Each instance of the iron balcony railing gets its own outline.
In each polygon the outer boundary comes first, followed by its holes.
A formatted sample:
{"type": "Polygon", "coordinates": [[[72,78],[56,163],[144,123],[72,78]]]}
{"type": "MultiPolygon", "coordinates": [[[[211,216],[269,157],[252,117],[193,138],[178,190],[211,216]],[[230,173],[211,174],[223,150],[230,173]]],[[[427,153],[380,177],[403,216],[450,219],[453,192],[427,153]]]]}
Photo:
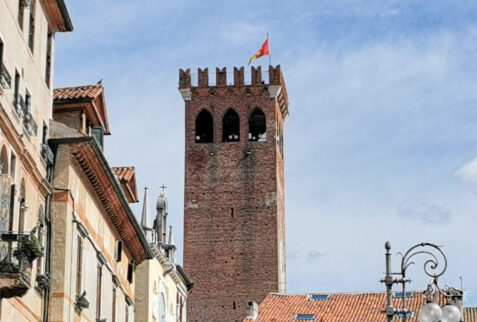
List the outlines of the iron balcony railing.
{"type": "Polygon", "coordinates": [[[53,165],[54,159],[54,154],[48,144],[42,144],[41,147],[41,153],[42,157],[47,164],[48,165],[53,165]]]}
{"type": "Polygon", "coordinates": [[[19,117],[23,119],[23,113],[25,109],[25,103],[23,98],[21,94],[20,93],[16,93],[15,95],[14,93],[14,102],[13,100],[14,109],[19,117]]]}
{"type": "Polygon", "coordinates": [[[11,86],[11,77],[3,62],[0,62],[0,85],[5,89],[9,89],[11,86]]]}
{"type": "Polygon", "coordinates": [[[31,136],[33,135],[36,136],[38,131],[38,127],[30,111],[32,109],[25,102],[21,94],[17,93],[18,94],[14,94],[14,102],[13,100],[14,109],[18,116],[23,120],[23,124],[26,130],[26,133],[31,136]]]}
{"type": "Polygon", "coordinates": [[[34,120],[33,116],[30,112],[30,108],[27,106],[26,105],[23,113],[24,117],[23,119],[25,128],[29,136],[35,136],[37,135],[38,127],[35,121],[34,120]]]}
{"type": "Polygon", "coordinates": [[[0,232],[0,297],[6,297],[21,296],[26,293],[31,286],[31,276],[32,262],[39,257],[43,256],[43,248],[38,238],[34,235],[35,229],[30,232],[0,232]]]}

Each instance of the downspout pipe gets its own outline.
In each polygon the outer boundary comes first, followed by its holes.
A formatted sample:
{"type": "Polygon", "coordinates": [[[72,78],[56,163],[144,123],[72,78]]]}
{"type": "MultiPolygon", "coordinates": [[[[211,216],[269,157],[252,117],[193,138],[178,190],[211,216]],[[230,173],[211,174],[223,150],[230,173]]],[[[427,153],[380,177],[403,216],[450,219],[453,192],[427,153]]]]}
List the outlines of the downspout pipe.
{"type": "MultiPolygon", "coordinates": [[[[51,246],[52,232],[51,217],[51,199],[52,192],[50,191],[47,195],[45,201],[45,215],[46,233],[47,233],[46,237],[47,243],[46,241],[45,264],[45,273],[51,280],[51,246]]],[[[49,318],[49,307],[50,289],[50,285],[44,289],[43,296],[43,322],[48,322],[49,318]]],[[[56,154],[52,164],[47,165],[46,173],[47,175],[47,182],[53,187],[54,170],[55,168],[55,164],[56,154]]]]}

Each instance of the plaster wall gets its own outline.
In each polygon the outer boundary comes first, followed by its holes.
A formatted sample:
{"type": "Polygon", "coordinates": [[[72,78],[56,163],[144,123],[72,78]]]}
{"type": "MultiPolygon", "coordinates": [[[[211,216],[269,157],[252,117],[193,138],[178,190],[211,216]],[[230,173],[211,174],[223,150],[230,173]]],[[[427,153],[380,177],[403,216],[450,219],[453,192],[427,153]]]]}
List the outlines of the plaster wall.
{"type": "MultiPolygon", "coordinates": [[[[161,293],[165,296],[165,300],[166,313],[165,317],[167,322],[177,322],[179,313],[177,309],[177,292],[179,292],[185,297],[184,291],[179,288],[178,284],[169,273],[164,276],[164,266],[155,258],[153,259],[144,261],[137,267],[136,294],[136,311],[135,322],[154,322],[158,320],[154,318],[153,305],[154,296],[161,293]]],[[[185,316],[183,316],[183,321],[186,321],[185,316]]],[[[184,308],[183,315],[186,312],[184,308]]]]}
{"type": "MultiPolygon", "coordinates": [[[[97,271],[101,261],[98,256],[102,257],[107,261],[102,266],[101,291],[101,319],[105,318],[112,322],[113,298],[113,287],[116,287],[116,321],[125,321],[126,311],[126,295],[134,303],[134,283],[127,282],[127,268],[131,258],[123,246],[121,261],[117,263],[114,257],[115,243],[119,236],[108,220],[105,210],[96,200],[87,181],[77,169],[70,159],[70,147],[66,145],[60,145],[58,150],[57,161],[58,166],[55,173],[55,187],[71,189],[71,193],[59,191],[55,192],[52,210],[55,222],[53,244],[54,252],[52,260],[53,264],[54,294],[62,294],[52,307],[52,313],[55,317],[54,321],[72,321],[76,319],[83,321],[92,321],[96,320],[97,271]],[[89,307],[84,309],[79,313],[74,307],[76,292],[78,248],[78,237],[82,238],[83,249],[82,291],[86,291],[86,298],[89,302],[89,307]],[[72,220],[74,219],[80,223],[85,229],[85,235],[79,224],[72,220]]],[[[134,315],[133,307],[129,305],[129,321],[133,321],[134,315]]]]}
{"type": "MultiPolygon", "coordinates": [[[[12,197],[15,201],[13,211],[13,230],[18,231],[20,204],[19,200],[22,182],[25,188],[25,203],[27,207],[25,214],[24,231],[30,231],[38,224],[40,207],[44,208],[47,193],[42,182],[46,175],[46,165],[41,156],[42,129],[43,123],[47,124],[52,115],[52,92],[45,82],[48,23],[41,2],[37,1],[35,16],[34,48],[33,53],[28,46],[28,21],[30,13],[29,9],[25,9],[23,25],[23,30],[18,26],[18,14],[19,0],[0,0],[0,39],[4,46],[3,63],[11,77],[10,89],[5,89],[0,86],[0,149],[5,148],[7,152],[8,165],[10,169],[12,155],[16,155],[16,165],[14,171],[9,171],[8,177],[11,184],[15,184],[15,193],[12,197]],[[38,127],[37,135],[27,135],[24,127],[24,123],[13,107],[15,70],[20,74],[20,83],[19,92],[25,97],[26,89],[32,96],[31,112],[38,127]]],[[[0,309],[0,321],[40,321],[43,307],[41,290],[35,288],[36,270],[38,260],[34,260],[31,270],[31,289],[21,298],[2,299],[0,309]]],[[[52,55],[54,51],[54,39],[52,39],[52,55]]]]}

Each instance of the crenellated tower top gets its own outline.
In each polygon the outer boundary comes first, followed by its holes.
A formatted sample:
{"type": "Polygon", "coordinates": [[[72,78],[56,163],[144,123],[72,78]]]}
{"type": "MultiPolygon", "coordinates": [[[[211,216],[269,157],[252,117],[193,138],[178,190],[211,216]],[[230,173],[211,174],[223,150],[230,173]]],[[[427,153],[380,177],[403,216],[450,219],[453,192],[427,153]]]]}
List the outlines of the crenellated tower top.
{"type": "Polygon", "coordinates": [[[261,66],[255,67],[251,65],[250,72],[246,72],[244,67],[234,67],[233,73],[228,74],[226,67],[220,68],[216,68],[215,75],[209,75],[209,68],[198,68],[196,73],[191,73],[191,69],[179,69],[179,90],[185,102],[194,100],[195,97],[200,96],[207,95],[215,97],[225,93],[230,93],[231,89],[236,95],[238,90],[248,96],[256,94],[261,95],[265,92],[268,92],[269,98],[278,99],[284,117],[288,116],[288,99],[285,84],[280,65],[274,66],[270,65],[267,71],[263,71],[261,66]],[[244,87],[249,89],[244,91],[244,87]],[[227,79],[229,74],[230,80],[227,79]],[[259,90],[251,90],[259,88],[259,90]],[[227,89],[226,91],[220,89],[227,89]]]}

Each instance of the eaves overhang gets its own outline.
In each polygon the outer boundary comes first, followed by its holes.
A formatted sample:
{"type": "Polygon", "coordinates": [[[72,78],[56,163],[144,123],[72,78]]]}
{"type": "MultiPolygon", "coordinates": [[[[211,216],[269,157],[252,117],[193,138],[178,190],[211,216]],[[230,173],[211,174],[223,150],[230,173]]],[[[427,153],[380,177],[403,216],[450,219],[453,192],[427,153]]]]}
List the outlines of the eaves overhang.
{"type": "Polygon", "coordinates": [[[64,0],[42,0],[42,4],[43,4],[46,11],[49,23],[51,28],[53,32],[70,32],[74,30],[71,19],[64,0]]]}
{"type": "Polygon", "coordinates": [[[59,145],[67,145],[72,146],[71,155],[77,162],[86,176],[109,217],[111,223],[118,233],[132,257],[137,265],[146,259],[150,259],[154,257],[151,249],[142,231],[116,178],[103,153],[93,137],[86,137],[81,137],[50,139],[49,143],[55,153],[59,145]],[[114,206],[114,200],[107,200],[110,196],[115,196],[121,207],[114,206]],[[113,194],[106,195],[107,185],[113,188],[113,194]],[[124,224],[129,221],[131,225],[129,229],[124,224]],[[107,180],[100,180],[99,176],[105,177],[107,180]]]}

